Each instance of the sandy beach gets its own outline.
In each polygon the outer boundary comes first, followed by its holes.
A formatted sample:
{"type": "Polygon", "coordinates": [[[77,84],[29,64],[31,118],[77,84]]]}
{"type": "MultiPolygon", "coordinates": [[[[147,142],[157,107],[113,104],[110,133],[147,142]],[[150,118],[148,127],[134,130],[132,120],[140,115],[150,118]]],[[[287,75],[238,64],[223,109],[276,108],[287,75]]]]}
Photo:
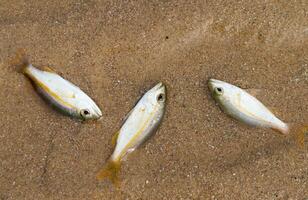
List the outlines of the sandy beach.
{"type": "Polygon", "coordinates": [[[82,0],[54,1],[16,0],[6,1],[0,0],[0,113],[2,117],[0,123],[0,200],[39,199],[109,199],[129,200],[188,199],[213,199],[308,200],[308,135],[305,148],[300,148],[292,137],[285,137],[270,129],[253,128],[234,120],[223,113],[210,95],[207,82],[211,78],[223,80],[245,89],[253,89],[259,91],[256,97],[272,110],[282,120],[293,125],[308,123],[308,1],[249,0],[245,1],[199,0],[157,1],[126,1],[120,0],[106,1],[82,0]],[[108,180],[99,182],[94,178],[114,150],[110,139],[119,129],[126,115],[144,93],[161,80],[167,87],[167,99],[166,112],[162,123],[155,135],[139,149],[127,157],[120,174],[122,184],[118,190],[108,180]],[[24,48],[34,66],[50,66],[65,78],[77,85],[97,102],[103,113],[103,119],[97,122],[85,123],[66,117],[52,109],[36,92],[28,79],[12,65],[12,59],[19,48],[24,48]]]}

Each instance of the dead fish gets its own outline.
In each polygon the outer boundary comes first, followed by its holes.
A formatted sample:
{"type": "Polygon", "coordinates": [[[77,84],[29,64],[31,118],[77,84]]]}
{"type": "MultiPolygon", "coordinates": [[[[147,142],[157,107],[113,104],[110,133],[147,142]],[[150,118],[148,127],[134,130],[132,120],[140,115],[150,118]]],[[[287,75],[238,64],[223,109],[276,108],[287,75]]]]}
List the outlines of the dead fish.
{"type": "Polygon", "coordinates": [[[56,73],[55,71],[48,67],[44,67],[43,69],[39,69],[35,67],[27,61],[27,59],[23,58],[21,68],[21,72],[27,76],[31,80],[38,91],[46,99],[59,110],[68,115],[77,118],[84,120],[93,119],[98,119],[103,115],[100,109],[93,100],[78,87],[72,83],[66,80],[56,73]]]}
{"type": "Polygon", "coordinates": [[[120,170],[121,162],[126,155],[132,152],[148,139],[155,131],[158,127],[163,117],[165,108],[166,95],[166,91],[165,86],[161,83],[159,83],[151,89],[140,99],[136,105],[130,112],[127,118],[118,133],[115,134],[113,138],[113,144],[115,148],[113,153],[109,159],[105,167],[98,173],[97,177],[98,181],[108,177],[114,184],[118,185],[118,179],[117,175],[119,170],[120,170]]]}
{"type": "Polygon", "coordinates": [[[253,126],[263,127],[267,128],[271,128],[283,134],[289,134],[289,126],[278,118],[256,98],[248,93],[244,90],[231,84],[218,80],[210,79],[208,84],[211,92],[214,98],[218,103],[223,111],[232,117],[240,121],[253,126]]]}

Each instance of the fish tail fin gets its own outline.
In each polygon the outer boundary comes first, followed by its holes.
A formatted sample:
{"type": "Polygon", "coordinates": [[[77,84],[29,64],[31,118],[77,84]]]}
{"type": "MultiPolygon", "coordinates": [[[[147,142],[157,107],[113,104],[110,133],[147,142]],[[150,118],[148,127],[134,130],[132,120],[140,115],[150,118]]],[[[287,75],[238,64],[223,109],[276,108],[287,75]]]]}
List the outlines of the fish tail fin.
{"type": "Polygon", "coordinates": [[[290,125],[285,123],[281,123],[279,126],[277,125],[271,127],[271,129],[282,135],[286,136],[290,135],[290,125]]]}
{"type": "Polygon", "coordinates": [[[299,147],[304,148],[305,144],[305,136],[307,132],[308,134],[308,123],[306,124],[296,124],[291,127],[291,131],[294,138],[298,146],[301,146],[299,147]]]}
{"type": "Polygon", "coordinates": [[[119,186],[120,181],[119,180],[118,175],[121,165],[120,161],[117,161],[109,160],[105,166],[99,172],[96,177],[98,180],[102,180],[106,178],[109,178],[112,182],[114,185],[119,186]]]}
{"type": "Polygon", "coordinates": [[[289,135],[290,131],[290,127],[289,124],[284,124],[283,126],[272,128],[273,129],[279,133],[283,135],[289,135]]]}
{"type": "Polygon", "coordinates": [[[18,49],[16,52],[16,53],[15,57],[10,61],[12,62],[10,62],[12,66],[16,66],[18,72],[25,73],[26,73],[26,70],[29,65],[30,65],[29,58],[26,54],[25,49],[18,49]]]}

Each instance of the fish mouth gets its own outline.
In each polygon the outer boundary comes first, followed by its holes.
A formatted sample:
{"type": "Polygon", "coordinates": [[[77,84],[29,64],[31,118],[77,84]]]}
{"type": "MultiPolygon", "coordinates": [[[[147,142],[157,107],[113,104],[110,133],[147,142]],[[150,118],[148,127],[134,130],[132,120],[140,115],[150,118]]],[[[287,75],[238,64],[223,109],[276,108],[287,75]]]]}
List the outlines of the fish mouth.
{"type": "Polygon", "coordinates": [[[215,85],[216,82],[217,84],[217,80],[215,79],[209,79],[208,84],[208,86],[211,92],[213,92],[215,85]]]}
{"type": "Polygon", "coordinates": [[[98,120],[102,118],[102,112],[100,111],[96,111],[97,118],[98,120]]]}
{"type": "Polygon", "coordinates": [[[102,118],[102,115],[97,115],[96,119],[99,120],[103,119],[102,118]]]}
{"type": "Polygon", "coordinates": [[[95,118],[98,120],[102,118],[102,114],[101,110],[97,107],[95,106],[93,109],[95,118]]]}
{"type": "Polygon", "coordinates": [[[102,115],[100,115],[97,117],[97,121],[101,121],[103,119],[102,115]]]}
{"type": "Polygon", "coordinates": [[[154,86],[154,89],[157,90],[165,90],[165,85],[161,82],[160,82],[154,86]]]}

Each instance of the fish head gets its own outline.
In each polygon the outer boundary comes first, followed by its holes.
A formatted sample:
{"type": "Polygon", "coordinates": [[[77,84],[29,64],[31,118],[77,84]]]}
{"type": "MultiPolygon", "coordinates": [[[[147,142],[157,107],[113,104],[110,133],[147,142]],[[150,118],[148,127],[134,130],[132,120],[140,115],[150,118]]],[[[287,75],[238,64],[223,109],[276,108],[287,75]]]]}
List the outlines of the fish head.
{"type": "Polygon", "coordinates": [[[79,113],[78,113],[83,120],[96,119],[100,119],[102,117],[102,113],[99,107],[92,101],[87,101],[87,103],[83,103],[80,110],[79,109],[79,113]]]}
{"type": "Polygon", "coordinates": [[[234,87],[230,84],[223,81],[218,80],[214,79],[210,79],[208,83],[208,86],[215,100],[221,103],[227,100],[231,100],[234,95],[234,87]]]}
{"type": "Polygon", "coordinates": [[[166,89],[165,85],[161,82],[157,84],[151,89],[146,93],[147,98],[146,99],[154,105],[158,105],[163,106],[165,105],[166,97],[166,89]]]}

